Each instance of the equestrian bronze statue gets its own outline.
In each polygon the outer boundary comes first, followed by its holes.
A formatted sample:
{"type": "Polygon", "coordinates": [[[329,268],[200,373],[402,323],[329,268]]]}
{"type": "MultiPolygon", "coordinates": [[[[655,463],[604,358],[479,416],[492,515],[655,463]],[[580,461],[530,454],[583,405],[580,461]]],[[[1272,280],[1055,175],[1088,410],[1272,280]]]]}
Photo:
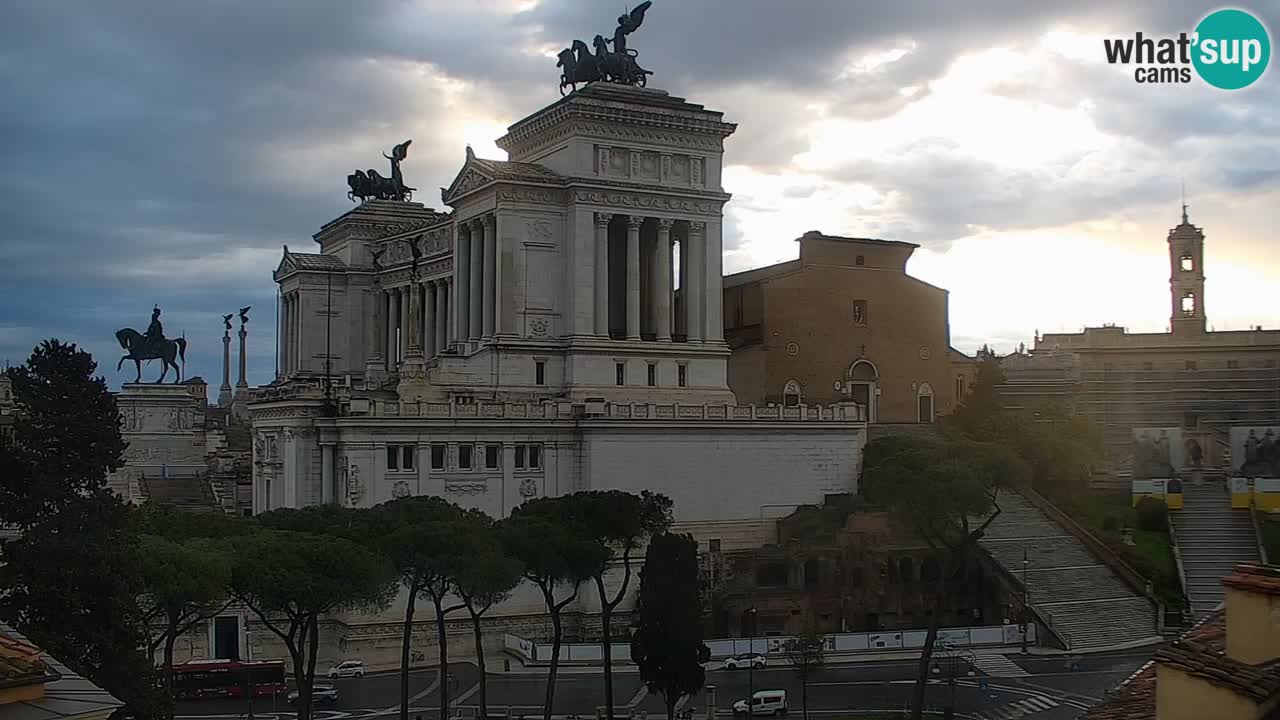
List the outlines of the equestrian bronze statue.
{"type": "Polygon", "coordinates": [[[566,86],[577,90],[577,84],[604,81],[619,84],[644,87],[651,72],[640,67],[636,61],[637,51],[627,48],[627,36],[639,28],[652,1],[647,0],[628,13],[620,16],[612,40],[597,34],[593,40],[594,52],[583,40],[574,40],[569,48],[559,52],[557,67],[562,68],[560,91],[563,96],[566,86]]]}
{"type": "Polygon", "coordinates": [[[412,194],[416,189],[405,185],[399,163],[406,159],[408,148],[413,140],[407,140],[394,147],[391,155],[382,154],[391,162],[391,177],[383,177],[374,168],[366,171],[357,170],[347,178],[349,188],[348,197],[354,202],[357,198],[362,202],[371,199],[377,199],[404,202],[411,200],[412,194]]]}
{"type": "Polygon", "coordinates": [[[165,338],[160,318],[161,311],[158,306],[153,309],[151,322],[145,335],[131,328],[124,328],[116,331],[116,338],[127,354],[118,361],[117,372],[121,369],[124,360],[134,360],[136,368],[135,382],[141,383],[141,361],[159,359],[163,361],[163,372],[157,382],[163,383],[171,366],[175,372],[174,384],[180,382],[182,371],[177,361],[185,361],[186,342],[184,338],[170,339],[165,338]]]}

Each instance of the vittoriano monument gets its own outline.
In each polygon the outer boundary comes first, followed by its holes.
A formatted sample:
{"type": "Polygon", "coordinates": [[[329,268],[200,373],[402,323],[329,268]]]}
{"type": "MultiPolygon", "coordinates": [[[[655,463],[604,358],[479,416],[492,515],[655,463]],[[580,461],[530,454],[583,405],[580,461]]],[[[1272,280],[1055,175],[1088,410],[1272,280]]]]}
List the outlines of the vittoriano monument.
{"type": "Polygon", "coordinates": [[[178,359],[184,361],[186,342],[184,338],[168,339],[164,337],[163,328],[160,319],[161,311],[159,307],[154,306],[151,321],[145,334],[140,333],[131,328],[123,328],[116,332],[117,340],[126,353],[118,362],[117,372],[125,360],[134,360],[136,368],[135,382],[141,382],[141,360],[161,359],[163,363],[163,372],[157,382],[163,382],[170,366],[175,370],[175,383],[181,382],[181,369],[177,363],[178,359]]]}
{"type": "Polygon", "coordinates": [[[350,189],[348,193],[349,200],[355,201],[358,197],[362,203],[369,199],[376,199],[406,202],[411,200],[414,189],[405,185],[399,164],[407,157],[407,150],[413,140],[407,140],[394,147],[391,155],[382,154],[391,162],[391,177],[383,177],[373,168],[366,171],[358,170],[348,176],[347,181],[350,189]]]}
{"type": "Polygon", "coordinates": [[[646,12],[653,2],[647,0],[628,13],[620,16],[612,40],[596,35],[593,40],[594,54],[584,41],[574,40],[571,47],[560,52],[557,67],[563,68],[559,90],[563,96],[566,86],[576,90],[577,83],[587,83],[600,80],[620,84],[644,87],[651,72],[643,69],[636,62],[637,52],[628,48],[626,37],[641,26],[646,12]]]}

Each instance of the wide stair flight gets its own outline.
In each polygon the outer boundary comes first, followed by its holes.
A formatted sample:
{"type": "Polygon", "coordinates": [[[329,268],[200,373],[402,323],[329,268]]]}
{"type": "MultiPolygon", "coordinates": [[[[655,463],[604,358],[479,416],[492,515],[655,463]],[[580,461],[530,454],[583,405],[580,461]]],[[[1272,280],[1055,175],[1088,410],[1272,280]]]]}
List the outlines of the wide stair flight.
{"type": "Polygon", "coordinates": [[[1226,484],[1221,482],[1209,482],[1202,485],[1183,484],[1184,508],[1170,512],[1185,577],[1185,591],[1195,618],[1200,619],[1223,601],[1224,593],[1220,580],[1229,574],[1236,563],[1261,561],[1249,509],[1232,509],[1226,484]]]}
{"type": "Polygon", "coordinates": [[[1024,577],[1024,550],[1027,563],[1025,576],[1029,604],[1050,622],[1053,628],[1067,639],[1072,650],[1098,649],[1119,644],[1159,640],[1155,605],[1128,586],[1071,534],[1018,494],[1008,493],[1000,496],[1001,515],[990,525],[980,545],[1019,581],[1024,577]]]}

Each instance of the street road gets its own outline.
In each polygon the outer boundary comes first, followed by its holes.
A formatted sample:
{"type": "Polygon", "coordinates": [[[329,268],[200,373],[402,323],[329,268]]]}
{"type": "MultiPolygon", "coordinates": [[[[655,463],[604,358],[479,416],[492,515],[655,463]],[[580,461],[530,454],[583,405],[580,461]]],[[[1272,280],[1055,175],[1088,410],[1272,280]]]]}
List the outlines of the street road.
{"type": "MultiPolygon", "coordinates": [[[[1151,652],[1130,651],[1076,658],[1021,656],[1016,653],[955,661],[942,658],[927,695],[929,707],[940,711],[953,701],[958,717],[992,720],[1027,718],[1038,720],[1070,720],[1101,700],[1105,693],[1145,663],[1151,652]],[[949,683],[952,664],[956,669],[956,683],[949,683]]],[[[852,710],[903,710],[909,705],[916,662],[903,660],[825,666],[813,672],[808,688],[809,713],[825,720],[852,710]]],[[[397,715],[400,685],[398,672],[372,674],[362,679],[316,680],[339,688],[340,702],[317,711],[316,720],[359,720],[397,715]]],[[[747,697],[749,690],[786,689],[792,718],[800,715],[803,701],[800,681],[794,671],[777,660],[764,670],[708,671],[706,684],[715,686],[717,708],[727,716],[735,701],[747,697]]],[[[488,689],[490,712],[509,710],[513,716],[540,717],[545,690],[544,672],[489,674],[488,689]]],[[[602,701],[603,686],[599,672],[567,667],[557,679],[554,714],[592,717],[602,701]]],[[[656,720],[666,716],[662,697],[648,694],[634,669],[626,666],[615,671],[615,699],[620,717],[641,710],[656,720]]],[[[431,720],[438,718],[439,682],[437,670],[427,669],[410,673],[410,713],[431,720]]],[[[248,714],[245,701],[211,700],[180,703],[178,715],[206,720],[228,720],[248,714]]],[[[478,701],[478,672],[472,664],[451,665],[456,706],[473,709],[478,701]]],[[[273,705],[270,698],[254,700],[254,717],[263,720],[284,720],[293,714],[281,696],[273,705]]],[[[706,704],[703,693],[685,702],[700,716],[706,704]]]]}

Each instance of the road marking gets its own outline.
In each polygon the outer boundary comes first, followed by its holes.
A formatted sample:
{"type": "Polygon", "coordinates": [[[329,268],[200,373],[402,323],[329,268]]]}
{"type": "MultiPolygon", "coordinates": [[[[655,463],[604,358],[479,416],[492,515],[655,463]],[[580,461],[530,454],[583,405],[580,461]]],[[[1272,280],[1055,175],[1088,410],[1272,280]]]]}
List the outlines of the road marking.
{"type": "Polygon", "coordinates": [[[969,661],[973,666],[988,675],[994,677],[1027,677],[1031,674],[1012,661],[1007,656],[1000,654],[980,654],[975,656],[969,661]]]}
{"type": "MultiPolygon", "coordinates": [[[[1048,698],[1047,693],[1040,691],[1034,691],[1014,686],[990,683],[986,689],[997,690],[1009,693],[1039,698],[1048,698]]],[[[1069,697],[1059,696],[1056,700],[1062,704],[1081,709],[1090,709],[1094,704],[1087,704],[1069,697]]],[[[957,685],[974,688],[979,687],[977,682],[972,680],[957,680],[957,685]]],[[[1065,691],[1052,690],[1056,693],[1065,691]]]]}
{"type": "Polygon", "coordinates": [[[648,690],[646,685],[642,684],[630,701],[622,707],[627,708],[635,708],[648,694],[648,690]]]}
{"type": "Polygon", "coordinates": [[[1028,698],[1007,704],[1003,706],[977,713],[976,717],[985,720],[1013,720],[1054,708],[1060,704],[1045,696],[1037,696],[1028,698]]]}
{"type": "MultiPolygon", "coordinates": [[[[437,669],[434,679],[431,684],[425,689],[420,692],[409,697],[407,702],[410,704],[430,694],[439,687],[441,674],[437,669]]],[[[393,712],[398,712],[400,707],[399,703],[380,710],[379,714],[393,712]]]]}
{"type": "Polygon", "coordinates": [[[834,686],[871,685],[900,684],[915,684],[916,680],[912,679],[894,679],[896,680],[873,681],[844,681],[812,682],[808,683],[809,687],[834,686]]]}

